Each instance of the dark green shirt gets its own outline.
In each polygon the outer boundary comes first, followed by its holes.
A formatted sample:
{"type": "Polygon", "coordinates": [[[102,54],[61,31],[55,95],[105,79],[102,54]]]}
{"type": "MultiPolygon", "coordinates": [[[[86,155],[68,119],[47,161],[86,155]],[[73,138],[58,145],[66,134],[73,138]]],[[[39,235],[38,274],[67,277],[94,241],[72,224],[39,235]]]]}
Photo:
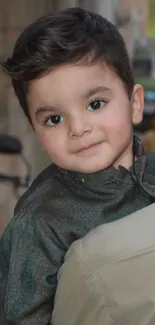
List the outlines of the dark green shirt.
{"type": "Polygon", "coordinates": [[[65,254],[73,241],[82,237],[94,228],[101,224],[107,223],[126,216],[154,202],[155,202],[155,154],[143,153],[140,142],[136,140],[136,144],[134,149],[137,159],[130,171],[122,167],[116,168],[109,168],[103,171],[92,174],[81,174],[62,170],[53,164],[40,174],[29,189],[19,201],[15,209],[15,215],[2,236],[0,243],[0,325],[8,324],[13,325],[48,325],[51,317],[54,298],[57,282],[57,273],[63,262],[65,254]]]}

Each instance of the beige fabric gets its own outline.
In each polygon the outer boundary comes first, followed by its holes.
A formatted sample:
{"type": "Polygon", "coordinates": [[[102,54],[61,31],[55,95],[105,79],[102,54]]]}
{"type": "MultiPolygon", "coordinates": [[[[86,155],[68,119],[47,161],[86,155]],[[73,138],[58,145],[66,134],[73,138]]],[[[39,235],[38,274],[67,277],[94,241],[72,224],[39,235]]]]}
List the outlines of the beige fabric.
{"type": "Polygon", "coordinates": [[[68,252],[64,263],[60,270],[58,278],[58,286],[55,299],[55,305],[52,320],[52,325],[155,325],[155,204],[143,209],[136,213],[112,223],[100,226],[91,232],[86,236],[72,245],[68,252]]]}

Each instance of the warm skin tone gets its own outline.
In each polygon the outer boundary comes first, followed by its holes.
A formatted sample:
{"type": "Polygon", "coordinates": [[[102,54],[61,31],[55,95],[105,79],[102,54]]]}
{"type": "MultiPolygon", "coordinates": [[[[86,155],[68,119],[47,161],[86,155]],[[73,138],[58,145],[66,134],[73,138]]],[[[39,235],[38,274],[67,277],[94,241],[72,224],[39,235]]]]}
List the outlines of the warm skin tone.
{"type": "Polygon", "coordinates": [[[37,136],[44,148],[50,156],[52,161],[60,167],[69,170],[85,173],[91,173],[99,171],[111,166],[117,167],[121,165],[128,169],[132,165],[133,161],[132,143],[133,139],[133,129],[132,125],[139,123],[142,119],[144,102],[143,101],[143,88],[139,85],[135,85],[131,100],[128,95],[123,83],[120,79],[110,68],[96,64],[89,66],[83,66],[63,65],[40,78],[32,81],[29,86],[28,97],[29,110],[32,123],[37,136]]]}

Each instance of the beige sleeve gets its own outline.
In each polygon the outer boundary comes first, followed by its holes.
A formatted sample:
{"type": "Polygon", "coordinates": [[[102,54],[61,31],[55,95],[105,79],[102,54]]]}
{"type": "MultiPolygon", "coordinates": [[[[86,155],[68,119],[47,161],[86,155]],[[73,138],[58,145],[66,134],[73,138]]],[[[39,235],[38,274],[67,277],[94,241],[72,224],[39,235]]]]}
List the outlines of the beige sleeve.
{"type": "Polygon", "coordinates": [[[96,295],[98,295],[91,269],[89,273],[89,268],[87,262],[81,240],[73,243],[68,252],[64,263],[59,272],[58,277],[58,285],[55,298],[55,304],[51,324],[54,325],[93,325],[102,324],[95,321],[100,318],[99,317],[100,304],[98,299],[96,299],[96,295]]]}

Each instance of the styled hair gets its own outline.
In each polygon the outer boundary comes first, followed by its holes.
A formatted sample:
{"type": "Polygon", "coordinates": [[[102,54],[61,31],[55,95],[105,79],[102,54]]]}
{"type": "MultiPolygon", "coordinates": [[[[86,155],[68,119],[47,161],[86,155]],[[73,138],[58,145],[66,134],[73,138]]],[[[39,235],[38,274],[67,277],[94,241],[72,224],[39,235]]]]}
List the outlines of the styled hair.
{"type": "Polygon", "coordinates": [[[29,82],[46,74],[54,68],[64,64],[90,65],[96,62],[102,62],[113,70],[122,81],[129,97],[131,97],[134,84],[133,76],[127,51],[124,40],[115,26],[101,15],[79,8],[75,7],[42,16],[26,28],[19,37],[16,42],[12,55],[1,63],[3,71],[7,73],[11,78],[13,87],[20,104],[31,123],[28,109],[27,96],[29,82]]]}

